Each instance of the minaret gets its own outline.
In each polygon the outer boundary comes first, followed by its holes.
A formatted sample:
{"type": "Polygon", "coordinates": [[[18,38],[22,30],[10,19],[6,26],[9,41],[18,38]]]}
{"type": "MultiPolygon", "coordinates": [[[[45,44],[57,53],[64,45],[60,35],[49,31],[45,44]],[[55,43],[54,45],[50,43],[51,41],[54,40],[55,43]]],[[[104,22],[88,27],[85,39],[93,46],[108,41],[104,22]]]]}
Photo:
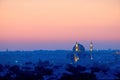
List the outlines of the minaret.
{"type": "Polygon", "coordinates": [[[79,51],[79,47],[78,42],[76,42],[75,47],[74,60],[76,63],[79,59],[79,57],[77,55],[79,51]]]}
{"type": "Polygon", "coordinates": [[[78,43],[76,41],[75,47],[75,51],[78,52],[79,50],[78,43]]]}
{"type": "Polygon", "coordinates": [[[90,56],[91,60],[93,60],[92,54],[93,48],[93,44],[94,43],[90,42],[90,52],[91,56],[90,54],[91,58],[90,56]]]}
{"type": "Polygon", "coordinates": [[[93,43],[91,41],[90,46],[90,50],[92,53],[93,49],[93,43]]]}

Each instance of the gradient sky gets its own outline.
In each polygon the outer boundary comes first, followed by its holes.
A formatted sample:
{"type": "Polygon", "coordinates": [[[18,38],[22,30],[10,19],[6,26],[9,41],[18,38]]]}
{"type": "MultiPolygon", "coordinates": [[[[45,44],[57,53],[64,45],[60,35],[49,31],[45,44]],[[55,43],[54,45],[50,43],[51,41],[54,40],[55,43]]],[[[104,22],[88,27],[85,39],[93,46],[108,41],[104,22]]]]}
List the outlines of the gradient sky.
{"type": "Polygon", "coordinates": [[[80,42],[82,44],[88,49],[90,41],[93,41],[96,50],[97,49],[110,49],[108,48],[116,49],[120,49],[120,1],[118,0],[0,0],[0,50],[10,49],[11,50],[24,50],[45,49],[72,49],[72,47],[76,41],[80,42]]]}

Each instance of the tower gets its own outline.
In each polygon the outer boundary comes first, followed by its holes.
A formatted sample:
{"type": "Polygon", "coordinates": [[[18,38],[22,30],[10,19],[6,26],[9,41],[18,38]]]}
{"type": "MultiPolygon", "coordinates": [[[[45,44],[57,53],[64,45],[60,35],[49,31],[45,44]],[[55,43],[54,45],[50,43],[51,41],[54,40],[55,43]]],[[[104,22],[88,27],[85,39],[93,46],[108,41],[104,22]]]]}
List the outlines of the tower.
{"type": "Polygon", "coordinates": [[[78,52],[79,50],[78,43],[76,41],[75,47],[75,51],[78,52]]]}
{"type": "Polygon", "coordinates": [[[77,41],[73,47],[73,52],[78,53],[84,53],[85,51],[85,50],[84,46],[80,44],[79,44],[77,41]]]}
{"type": "Polygon", "coordinates": [[[90,42],[90,52],[94,51],[93,50],[93,44],[94,43],[90,42]]]}
{"type": "Polygon", "coordinates": [[[90,42],[90,59],[93,60],[92,52],[93,50],[93,44],[94,43],[90,42]]]}

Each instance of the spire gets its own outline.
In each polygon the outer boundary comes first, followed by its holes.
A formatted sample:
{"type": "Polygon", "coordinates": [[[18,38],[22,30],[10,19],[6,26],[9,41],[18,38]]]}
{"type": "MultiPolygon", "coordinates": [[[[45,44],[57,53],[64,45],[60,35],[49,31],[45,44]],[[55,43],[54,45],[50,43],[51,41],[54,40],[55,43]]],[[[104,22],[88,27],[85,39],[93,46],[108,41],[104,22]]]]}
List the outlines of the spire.
{"type": "Polygon", "coordinates": [[[93,49],[93,44],[94,43],[90,42],[90,50],[92,53],[93,49]]]}
{"type": "Polygon", "coordinates": [[[78,52],[79,51],[78,42],[76,42],[75,47],[75,51],[78,52]]]}
{"type": "Polygon", "coordinates": [[[93,60],[92,54],[93,48],[93,44],[91,40],[90,45],[90,53],[91,51],[90,55],[90,59],[93,60]]]}

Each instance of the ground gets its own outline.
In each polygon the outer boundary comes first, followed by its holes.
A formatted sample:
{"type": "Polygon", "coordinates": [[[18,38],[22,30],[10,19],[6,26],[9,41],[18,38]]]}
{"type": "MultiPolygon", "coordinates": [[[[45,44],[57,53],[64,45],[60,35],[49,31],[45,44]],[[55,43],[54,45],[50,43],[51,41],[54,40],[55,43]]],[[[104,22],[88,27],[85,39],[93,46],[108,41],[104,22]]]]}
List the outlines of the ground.
{"type": "Polygon", "coordinates": [[[105,50],[93,51],[92,54],[93,59],[91,61],[90,56],[91,56],[89,51],[85,51],[85,53],[79,54],[79,61],[75,62],[72,59],[73,52],[68,50],[69,51],[63,50],[50,51],[46,50],[39,50],[37,51],[10,51],[0,52],[0,80],[91,80],[112,79],[120,79],[120,51],[118,50],[105,50]]]}

